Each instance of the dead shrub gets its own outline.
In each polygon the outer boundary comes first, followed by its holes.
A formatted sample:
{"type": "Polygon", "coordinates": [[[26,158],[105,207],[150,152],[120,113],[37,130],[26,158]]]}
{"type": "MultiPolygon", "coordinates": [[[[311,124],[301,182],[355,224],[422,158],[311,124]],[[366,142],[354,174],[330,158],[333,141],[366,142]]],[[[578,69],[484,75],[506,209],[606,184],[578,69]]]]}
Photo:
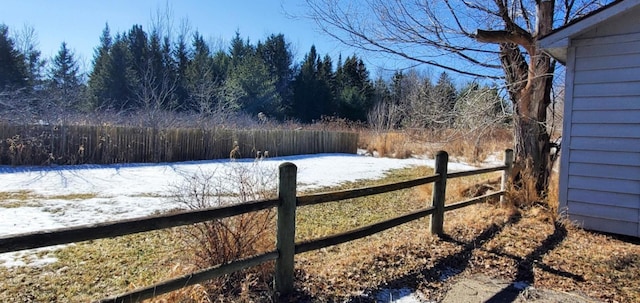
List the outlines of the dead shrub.
{"type": "MultiPolygon", "coordinates": [[[[273,249],[275,236],[274,223],[275,210],[271,209],[201,223],[183,230],[185,244],[191,248],[189,257],[197,268],[205,268],[226,263],[273,249]]],[[[231,162],[222,169],[215,171],[199,171],[192,175],[186,176],[182,183],[174,186],[174,195],[179,202],[189,209],[199,209],[213,207],[218,207],[277,197],[277,169],[268,167],[260,161],[251,163],[231,162]]],[[[249,293],[258,293],[268,291],[272,276],[273,264],[266,263],[249,269],[213,279],[205,287],[208,298],[227,297],[241,298],[249,293]]]]}
{"type": "Polygon", "coordinates": [[[52,154],[50,153],[48,144],[44,141],[50,141],[45,133],[35,136],[25,136],[15,135],[0,141],[0,163],[6,163],[13,166],[26,165],[37,163],[41,165],[47,165],[54,159],[52,154]]]}
{"type": "Polygon", "coordinates": [[[512,178],[514,179],[508,187],[505,196],[505,201],[518,208],[526,209],[531,208],[538,207],[542,209],[546,212],[554,214],[557,213],[557,196],[553,202],[549,196],[541,196],[536,187],[536,178],[532,168],[531,160],[529,159],[522,164],[514,166],[512,173],[512,178]]]}

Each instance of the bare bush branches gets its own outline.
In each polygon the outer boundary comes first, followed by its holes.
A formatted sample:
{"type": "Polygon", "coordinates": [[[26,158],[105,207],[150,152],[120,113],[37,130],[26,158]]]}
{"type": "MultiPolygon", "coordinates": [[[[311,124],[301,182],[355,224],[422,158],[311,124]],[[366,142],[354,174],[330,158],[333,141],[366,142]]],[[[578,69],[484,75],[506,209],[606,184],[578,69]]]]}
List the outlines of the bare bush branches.
{"type": "MultiPolygon", "coordinates": [[[[186,175],[184,181],[180,184],[174,185],[173,190],[176,200],[189,209],[197,209],[211,207],[216,207],[275,197],[277,189],[277,169],[263,164],[260,160],[250,164],[246,163],[233,162],[218,171],[199,171],[192,175],[186,175]]],[[[196,265],[202,268],[225,263],[260,252],[273,247],[274,232],[273,228],[274,210],[259,211],[229,218],[213,220],[209,222],[198,224],[187,230],[185,241],[189,242],[194,252],[194,261],[196,265]]],[[[238,282],[246,278],[242,272],[232,274],[215,279],[213,283],[217,283],[217,287],[210,289],[220,294],[239,293],[238,282]]],[[[263,267],[258,267],[246,276],[265,282],[270,274],[263,267]]]]}

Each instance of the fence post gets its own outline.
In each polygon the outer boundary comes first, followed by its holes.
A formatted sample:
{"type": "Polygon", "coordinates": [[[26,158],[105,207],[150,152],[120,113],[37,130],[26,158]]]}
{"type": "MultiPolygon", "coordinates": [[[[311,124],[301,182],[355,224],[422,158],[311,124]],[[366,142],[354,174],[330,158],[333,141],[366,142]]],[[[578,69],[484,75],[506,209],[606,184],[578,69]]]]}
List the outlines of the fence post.
{"type": "Polygon", "coordinates": [[[440,178],[435,182],[434,182],[432,198],[432,205],[435,209],[435,212],[431,215],[430,226],[432,234],[442,235],[443,233],[444,209],[447,177],[448,155],[446,151],[439,151],[436,156],[435,165],[435,173],[439,175],[440,178]]]}
{"type": "MultiPolygon", "coordinates": [[[[506,190],[508,181],[510,177],[513,164],[513,150],[511,149],[507,149],[505,150],[504,161],[504,165],[507,166],[503,172],[501,182],[501,191],[505,191],[506,190]]],[[[504,202],[504,194],[500,196],[500,204],[502,205],[504,202]]]]}
{"type": "Polygon", "coordinates": [[[296,198],[297,167],[293,163],[285,162],[279,166],[279,186],[278,195],[280,201],[277,212],[277,228],[276,245],[279,255],[275,265],[275,283],[276,291],[281,295],[285,295],[293,291],[294,269],[295,241],[295,232],[296,198]]]}

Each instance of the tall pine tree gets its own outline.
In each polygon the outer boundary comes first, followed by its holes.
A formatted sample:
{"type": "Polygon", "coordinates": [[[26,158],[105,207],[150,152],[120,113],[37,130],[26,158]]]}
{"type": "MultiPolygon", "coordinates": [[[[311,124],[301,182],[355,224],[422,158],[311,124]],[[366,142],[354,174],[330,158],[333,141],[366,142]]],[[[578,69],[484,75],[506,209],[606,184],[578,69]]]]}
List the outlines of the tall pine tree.
{"type": "Polygon", "coordinates": [[[275,88],[280,100],[281,110],[277,115],[281,118],[285,115],[291,113],[292,107],[292,95],[291,84],[294,75],[292,66],[293,62],[293,55],[290,49],[290,44],[285,39],[283,34],[269,36],[264,43],[258,43],[257,48],[257,53],[266,65],[269,73],[275,83],[275,88]]]}
{"type": "Polygon", "coordinates": [[[9,89],[16,89],[25,88],[28,84],[28,73],[27,68],[25,65],[25,60],[24,55],[19,52],[15,45],[15,43],[9,34],[9,30],[7,26],[3,24],[0,24],[0,90],[9,89]]]}
{"type": "Polygon", "coordinates": [[[49,74],[49,89],[59,107],[63,107],[63,109],[74,108],[78,106],[79,96],[81,85],[79,67],[72,51],[67,48],[66,42],[62,42],[61,46],[58,52],[51,62],[51,68],[49,74]]]}
{"type": "Polygon", "coordinates": [[[110,106],[109,102],[110,96],[109,90],[111,85],[110,71],[111,69],[111,50],[113,41],[111,35],[109,25],[105,23],[105,26],[100,37],[100,44],[94,51],[93,64],[93,68],[89,76],[88,87],[90,100],[92,105],[91,107],[95,109],[102,109],[110,106]]]}
{"type": "Polygon", "coordinates": [[[336,101],[339,115],[353,121],[366,121],[367,114],[373,105],[373,86],[369,78],[369,74],[362,60],[357,58],[355,55],[346,59],[343,65],[340,66],[337,72],[335,87],[336,87],[336,101]]]}
{"type": "Polygon", "coordinates": [[[333,77],[330,64],[332,64],[328,56],[322,61],[317,53],[314,44],[308,53],[305,57],[299,72],[295,79],[293,86],[294,95],[293,100],[293,108],[294,116],[298,118],[303,122],[311,122],[322,117],[322,116],[331,114],[333,95],[329,80],[333,77]]]}

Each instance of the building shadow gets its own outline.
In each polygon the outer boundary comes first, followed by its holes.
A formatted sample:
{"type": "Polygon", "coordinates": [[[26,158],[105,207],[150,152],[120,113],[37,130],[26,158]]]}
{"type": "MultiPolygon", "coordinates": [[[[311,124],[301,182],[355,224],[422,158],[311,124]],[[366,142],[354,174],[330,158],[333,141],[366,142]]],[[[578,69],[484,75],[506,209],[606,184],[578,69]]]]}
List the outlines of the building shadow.
{"type": "Polygon", "coordinates": [[[376,291],[383,288],[390,289],[417,289],[420,283],[428,285],[438,283],[456,276],[463,272],[469,264],[474,251],[484,243],[490,240],[500,233],[506,226],[518,223],[521,218],[518,214],[509,218],[508,221],[501,225],[493,224],[484,229],[478,236],[467,242],[458,240],[446,234],[440,236],[441,240],[455,244],[460,246],[460,251],[440,258],[431,267],[417,270],[373,288],[365,290],[363,295],[350,298],[347,302],[357,303],[370,302],[377,302],[375,295],[376,291]]]}
{"type": "Polygon", "coordinates": [[[420,283],[429,284],[436,284],[456,276],[463,272],[468,266],[475,250],[484,250],[490,253],[516,261],[518,267],[516,275],[511,283],[486,301],[491,303],[506,302],[513,302],[523,291],[522,285],[530,285],[534,283],[534,267],[556,275],[582,282],[586,280],[583,276],[557,269],[543,263],[542,258],[561,244],[567,236],[567,229],[559,222],[554,223],[554,232],[545,238],[534,251],[523,257],[494,250],[487,250],[481,247],[486,242],[496,237],[505,227],[518,223],[522,217],[513,215],[507,222],[501,225],[492,224],[470,241],[464,241],[456,239],[448,235],[441,236],[441,240],[460,246],[459,252],[438,259],[434,266],[416,271],[388,282],[387,284],[365,291],[366,296],[353,297],[349,302],[377,302],[370,294],[381,288],[399,289],[404,288],[417,289],[420,283]]]}
{"type": "Polygon", "coordinates": [[[498,255],[516,260],[518,265],[518,269],[515,277],[511,284],[500,291],[486,301],[490,303],[507,302],[512,302],[518,297],[522,290],[522,288],[515,285],[520,284],[532,285],[535,281],[534,266],[553,274],[581,282],[585,281],[583,276],[553,268],[543,263],[542,258],[561,244],[567,236],[567,229],[560,223],[554,222],[554,232],[545,238],[536,249],[526,256],[522,257],[493,251],[489,251],[498,255]]]}

